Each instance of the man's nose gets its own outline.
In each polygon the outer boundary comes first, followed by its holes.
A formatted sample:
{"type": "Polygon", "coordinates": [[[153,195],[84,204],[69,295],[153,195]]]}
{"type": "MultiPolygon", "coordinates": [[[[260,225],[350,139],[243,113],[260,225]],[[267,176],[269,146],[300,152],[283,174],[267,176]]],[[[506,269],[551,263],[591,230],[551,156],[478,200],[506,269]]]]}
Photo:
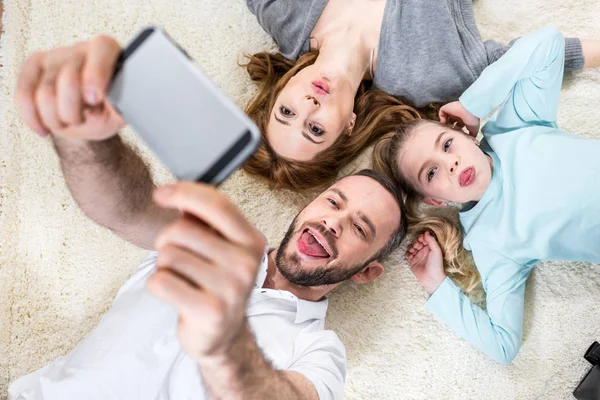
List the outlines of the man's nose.
{"type": "Polygon", "coordinates": [[[342,230],[341,226],[340,221],[336,219],[331,218],[329,219],[323,219],[322,222],[326,229],[330,231],[336,238],[341,234],[342,230]]]}

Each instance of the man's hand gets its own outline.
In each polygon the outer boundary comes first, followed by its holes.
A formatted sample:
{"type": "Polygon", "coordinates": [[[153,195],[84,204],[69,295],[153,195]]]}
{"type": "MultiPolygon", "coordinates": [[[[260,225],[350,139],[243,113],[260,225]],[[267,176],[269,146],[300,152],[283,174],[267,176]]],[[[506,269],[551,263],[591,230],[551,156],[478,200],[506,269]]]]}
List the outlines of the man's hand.
{"type": "Polygon", "coordinates": [[[446,277],[443,266],[443,256],[440,248],[435,238],[428,232],[418,237],[409,248],[406,254],[406,258],[409,263],[411,270],[419,282],[425,289],[429,295],[433,294],[446,277]]]}
{"type": "Polygon", "coordinates": [[[42,137],[53,133],[61,136],[96,141],[106,139],[117,134],[126,123],[107,100],[106,95],[111,77],[121,48],[115,40],[106,36],[99,36],[89,42],[84,42],[68,47],[57,48],[49,51],[33,53],[22,66],[17,85],[16,94],[17,105],[22,118],[28,127],[42,137]]]}
{"type": "Polygon", "coordinates": [[[479,131],[480,125],[480,119],[464,108],[462,104],[458,101],[449,103],[440,108],[439,113],[439,118],[442,123],[458,127],[461,129],[466,128],[471,136],[476,137],[479,131]]]}
{"type": "Polygon", "coordinates": [[[238,210],[225,196],[212,186],[190,183],[181,183],[158,189],[153,197],[159,206],[183,210],[183,216],[168,226],[158,235],[155,246],[159,253],[157,260],[157,272],[148,280],[148,290],[172,305],[179,311],[179,340],[184,350],[195,360],[226,356],[241,335],[245,334],[246,329],[245,309],[266,245],[265,240],[258,230],[249,223],[238,210]]]}

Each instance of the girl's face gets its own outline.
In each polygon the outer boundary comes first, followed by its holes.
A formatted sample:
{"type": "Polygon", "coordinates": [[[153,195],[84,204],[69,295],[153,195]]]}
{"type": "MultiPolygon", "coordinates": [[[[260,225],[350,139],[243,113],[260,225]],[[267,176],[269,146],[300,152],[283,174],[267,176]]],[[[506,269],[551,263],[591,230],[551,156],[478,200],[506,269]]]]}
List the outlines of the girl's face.
{"type": "Polygon", "coordinates": [[[351,133],[356,117],[353,111],[355,92],[346,79],[329,77],[315,66],[311,65],[298,72],[286,85],[278,96],[269,118],[266,135],[270,144],[277,154],[285,158],[296,161],[309,161],[318,153],[332,145],[343,132],[351,133]]]}
{"type": "Polygon", "coordinates": [[[401,150],[397,161],[401,172],[408,180],[424,197],[424,202],[431,205],[438,206],[444,205],[448,202],[456,202],[465,203],[471,201],[479,201],[482,197],[490,183],[492,174],[492,159],[479,148],[476,139],[457,129],[447,126],[446,127],[431,123],[427,123],[419,127],[410,135],[401,150]]]}

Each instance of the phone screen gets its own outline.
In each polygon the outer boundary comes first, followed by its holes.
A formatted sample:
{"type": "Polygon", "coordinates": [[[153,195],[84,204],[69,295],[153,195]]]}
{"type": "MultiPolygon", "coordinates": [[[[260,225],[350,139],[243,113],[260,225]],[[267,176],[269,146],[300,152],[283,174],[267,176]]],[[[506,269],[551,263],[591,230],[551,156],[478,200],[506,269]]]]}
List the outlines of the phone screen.
{"type": "Polygon", "coordinates": [[[190,59],[168,36],[158,29],[152,29],[150,34],[146,29],[145,36],[133,49],[125,49],[125,58],[116,75],[109,93],[109,98],[125,119],[149,145],[176,177],[183,180],[199,180],[214,183],[222,180],[255,150],[259,137],[258,129],[243,112],[204,76],[190,59]]]}

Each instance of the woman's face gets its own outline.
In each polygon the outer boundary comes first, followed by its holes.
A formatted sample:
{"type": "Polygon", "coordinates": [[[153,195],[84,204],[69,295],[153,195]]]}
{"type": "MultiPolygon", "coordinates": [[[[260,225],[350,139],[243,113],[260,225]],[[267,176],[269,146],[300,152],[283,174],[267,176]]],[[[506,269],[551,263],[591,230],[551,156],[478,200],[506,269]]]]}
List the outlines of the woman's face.
{"type": "Polygon", "coordinates": [[[443,205],[447,202],[459,202],[463,203],[480,200],[489,185],[492,175],[492,161],[479,147],[475,139],[459,130],[434,124],[428,123],[417,128],[407,140],[400,152],[397,162],[401,172],[408,180],[423,196],[426,203],[437,206],[443,205]]]}
{"type": "Polygon", "coordinates": [[[353,111],[355,92],[347,81],[342,78],[330,78],[321,73],[312,65],[305,68],[292,77],[280,93],[270,114],[266,135],[271,146],[278,155],[290,160],[299,161],[309,161],[318,153],[332,145],[341,134],[351,134],[356,116],[353,111]]]}

